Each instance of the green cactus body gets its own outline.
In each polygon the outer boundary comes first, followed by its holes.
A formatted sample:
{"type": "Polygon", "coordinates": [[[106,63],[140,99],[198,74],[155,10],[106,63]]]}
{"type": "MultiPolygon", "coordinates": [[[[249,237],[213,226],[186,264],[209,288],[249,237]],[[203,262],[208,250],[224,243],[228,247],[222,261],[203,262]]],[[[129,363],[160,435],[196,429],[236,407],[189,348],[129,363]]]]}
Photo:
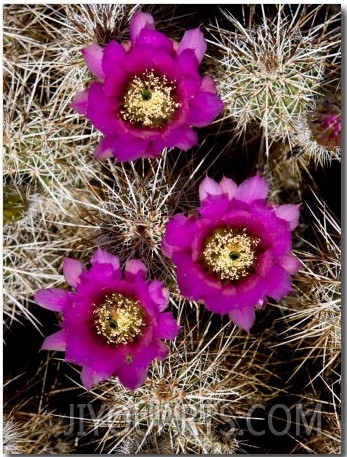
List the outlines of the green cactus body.
{"type": "Polygon", "coordinates": [[[245,130],[246,126],[252,126],[259,130],[259,126],[263,128],[271,140],[277,140],[288,136],[293,129],[295,123],[301,116],[314,108],[316,94],[324,73],[324,67],[321,54],[314,46],[313,39],[304,36],[296,30],[290,30],[284,18],[279,15],[277,20],[246,30],[233,18],[229,18],[238,30],[236,33],[231,33],[227,43],[228,50],[222,61],[222,68],[223,74],[220,79],[219,86],[220,93],[232,117],[237,123],[236,129],[239,133],[245,130]]]}
{"type": "Polygon", "coordinates": [[[5,185],[3,193],[3,221],[4,225],[13,224],[23,219],[28,211],[30,205],[26,195],[17,188],[13,186],[5,185]]]}

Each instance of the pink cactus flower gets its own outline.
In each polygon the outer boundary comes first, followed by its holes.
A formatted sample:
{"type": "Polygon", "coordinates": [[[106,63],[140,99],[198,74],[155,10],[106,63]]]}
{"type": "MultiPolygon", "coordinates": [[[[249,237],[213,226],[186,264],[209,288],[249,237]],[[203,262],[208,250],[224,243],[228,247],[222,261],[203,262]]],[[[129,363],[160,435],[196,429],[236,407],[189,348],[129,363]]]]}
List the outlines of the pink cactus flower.
{"type": "Polygon", "coordinates": [[[143,157],[159,157],[165,147],[187,150],[198,143],[197,133],[192,127],[208,126],[222,111],[223,103],[216,93],[215,83],[210,76],[200,76],[198,67],[206,51],[206,42],[201,31],[197,29],[192,29],[185,32],[181,41],[177,43],[155,29],[153,17],[148,13],[135,12],[130,24],[130,41],[122,44],[112,40],[104,48],[94,43],[81,50],[87,66],[96,79],[85,91],[78,93],[71,105],[77,112],[86,116],[98,130],[104,134],[104,138],[98,146],[95,154],[95,158],[105,158],[114,156],[118,161],[128,161],[143,157]]]}
{"type": "Polygon", "coordinates": [[[262,177],[257,175],[238,185],[232,180],[225,177],[218,183],[206,176],[199,189],[201,203],[197,214],[189,217],[177,213],[167,224],[162,243],[162,252],[172,260],[176,267],[178,285],[183,296],[203,303],[209,310],[222,315],[227,314],[234,323],[248,332],[255,321],[255,308],[265,306],[268,297],[279,300],[292,290],[291,275],[297,272],[300,267],[298,259],[291,253],[292,243],[291,231],[298,225],[299,205],[295,204],[280,205],[266,204],[268,185],[262,177]]]}
{"type": "Polygon", "coordinates": [[[64,259],[63,267],[65,280],[75,291],[56,288],[38,290],[34,297],[39,306],[62,313],[61,329],[45,339],[42,349],[48,350],[65,351],[65,361],[74,363],[83,367],[81,375],[82,383],[88,390],[100,382],[113,376],[117,377],[124,386],[132,390],[136,389],[145,382],[150,363],[154,358],[161,359],[166,357],[168,349],[162,339],[173,339],[177,336],[179,328],[171,312],[162,312],[167,308],[169,292],[158,280],[146,281],[147,267],[139,260],[131,260],[127,262],[123,276],[117,257],[99,248],[91,259],[91,268],[87,269],[81,262],[68,258],[64,259]]]}
{"type": "Polygon", "coordinates": [[[312,140],[315,140],[319,144],[330,150],[335,150],[341,146],[341,111],[339,107],[333,104],[327,105],[320,103],[310,123],[311,134],[312,140]]]}

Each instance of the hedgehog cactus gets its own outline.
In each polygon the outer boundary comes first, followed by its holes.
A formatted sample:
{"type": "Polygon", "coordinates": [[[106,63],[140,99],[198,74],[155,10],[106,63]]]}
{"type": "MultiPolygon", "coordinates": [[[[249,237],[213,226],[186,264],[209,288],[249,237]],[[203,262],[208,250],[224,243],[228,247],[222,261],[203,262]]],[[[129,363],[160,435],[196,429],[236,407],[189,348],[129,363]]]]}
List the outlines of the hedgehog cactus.
{"type": "Polygon", "coordinates": [[[303,114],[313,109],[316,96],[320,89],[325,69],[325,59],[329,54],[330,43],[323,46],[318,40],[318,29],[311,28],[307,31],[292,22],[280,7],[274,20],[264,16],[260,25],[255,23],[248,29],[229,14],[225,14],[232,26],[229,34],[223,33],[223,39],[215,44],[226,52],[221,61],[221,73],[219,83],[219,92],[231,117],[236,123],[235,137],[239,137],[250,126],[257,132],[261,126],[268,142],[287,139],[294,128],[295,123],[303,114]]]}
{"type": "Polygon", "coordinates": [[[341,217],[340,198],[341,146],[331,151],[340,135],[340,112],[331,103],[341,108],[341,4],[209,4],[202,15],[200,5],[65,3],[4,4],[3,184],[4,440],[4,452],[28,454],[228,454],[339,453],[341,429],[341,217]],[[129,144],[141,158],[119,163],[113,157],[96,160],[92,157],[103,136],[111,137],[129,158],[129,144]],[[137,148],[157,133],[164,141],[157,145],[162,157],[149,157],[137,148]],[[204,120],[216,95],[224,101],[223,115],[208,126],[204,120]],[[141,127],[135,107],[151,100],[152,119],[149,125],[144,111],[141,127]],[[89,94],[82,117],[70,105],[79,93],[89,94]],[[187,150],[166,125],[186,126],[179,134],[195,145],[187,150]],[[149,96],[144,83],[157,83],[155,100],[149,96]],[[104,98],[90,98],[90,88],[102,87],[104,98]],[[134,129],[139,136],[122,143],[134,129]],[[99,252],[95,264],[89,264],[94,252],[99,252]],[[92,51],[83,61],[81,49],[92,51]],[[56,313],[36,304],[34,297],[56,313]],[[129,96],[138,95],[133,106],[129,96]]]}

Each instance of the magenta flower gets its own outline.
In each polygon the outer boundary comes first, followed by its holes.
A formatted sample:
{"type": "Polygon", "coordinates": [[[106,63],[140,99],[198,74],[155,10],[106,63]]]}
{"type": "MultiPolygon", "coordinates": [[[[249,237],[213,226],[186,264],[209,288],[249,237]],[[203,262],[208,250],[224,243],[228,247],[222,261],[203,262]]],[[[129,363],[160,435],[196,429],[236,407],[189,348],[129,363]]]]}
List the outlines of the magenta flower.
{"type": "Polygon", "coordinates": [[[258,174],[237,186],[233,180],[224,177],[219,184],[207,176],[201,184],[199,190],[201,204],[197,215],[187,217],[182,214],[177,214],[168,222],[162,242],[162,252],[171,259],[177,268],[177,281],[181,292],[186,298],[202,302],[209,310],[223,315],[227,314],[234,323],[248,332],[255,320],[255,307],[265,307],[267,296],[279,300],[292,290],[290,275],[296,273],[300,266],[298,259],[291,254],[291,231],[298,225],[299,205],[289,204],[278,206],[266,204],[268,189],[266,181],[258,174]]]}
{"type": "Polygon", "coordinates": [[[115,156],[118,161],[128,161],[143,157],[159,157],[164,147],[172,148],[176,147],[187,150],[198,143],[197,133],[190,127],[200,127],[208,125],[220,114],[223,108],[223,103],[217,95],[214,81],[208,76],[201,77],[198,71],[198,67],[206,51],[206,42],[200,29],[193,29],[185,32],[181,41],[177,43],[155,29],[153,17],[147,13],[135,12],[130,25],[130,42],[120,43],[111,40],[104,48],[95,43],[81,50],[89,70],[97,78],[88,89],[78,94],[72,104],[74,109],[88,118],[105,136],[97,148],[95,158],[105,158],[115,156]]]}
{"type": "Polygon", "coordinates": [[[312,139],[322,146],[326,147],[327,149],[334,150],[341,146],[341,111],[339,107],[332,104],[328,105],[322,104],[318,105],[317,109],[310,123],[310,126],[312,139]]]}
{"type": "Polygon", "coordinates": [[[173,339],[178,335],[179,327],[170,312],[163,312],[168,304],[168,290],[157,280],[148,283],[145,278],[148,268],[139,260],[131,260],[127,262],[123,278],[118,257],[99,248],[91,259],[91,267],[88,271],[81,262],[65,257],[63,266],[66,282],[76,290],[74,292],[58,288],[42,289],[35,294],[35,301],[42,307],[62,313],[61,330],[45,339],[42,349],[50,350],[65,351],[65,361],[74,363],[83,367],[81,375],[82,382],[88,390],[101,381],[116,375],[122,384],[133,391],[145,382],[150,362],[155,358],[164,359],[168,352],[168,348],[161,339],[173,339]]]}

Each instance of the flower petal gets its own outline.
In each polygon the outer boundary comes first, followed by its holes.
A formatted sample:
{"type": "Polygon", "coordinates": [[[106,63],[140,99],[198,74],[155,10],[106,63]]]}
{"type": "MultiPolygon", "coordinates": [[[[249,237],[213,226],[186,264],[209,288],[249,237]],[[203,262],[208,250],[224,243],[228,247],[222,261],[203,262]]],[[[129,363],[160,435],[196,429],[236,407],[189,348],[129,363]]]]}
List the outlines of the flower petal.
{"type": "Polygon", "coordinates": [[[182,295],[191,300],[203,300],[208,296],[213,294],[221,288],[219,281],[212,279],[202,268],[199,264],[193,261],[190,254],[180,253],[175,253],[173,256],[173,260],[177,268],[176,275],[177,273],[177,283],[182,295]]]}
{"type": "Polygon", "coordinates": [[[122,367],[117,371],[117,375],[121,383],[126,387],[131,390],[135,390],[143,385],[146,380],[148,372],[150,361],[148,361],[146,366],[134,367],[128,368],[130,367],[122,367]]]}
{"type": "Polygon", "coordinates": [[[101,63],[102,61],[104,49],[100,45],[96,44],[92,44],[82,49],[81,51],[87,66],[90,72],[95,76],[102,81],[104,80],[104,74],[101,63]]]}
{"type": "Polygon", "coordinates": [[[162,152],[167,145],[166,141],[162,138],[158,138],[154,140],[150,140],[149,144],[147,148],[144,156],[148,158],[157,158],[161,156],[162,152]]]}
{"type": "Polygon", "coordinates": [[[215,120],[222,111],[224,107],[224,105],[220,98],[216,95],[212,93],[208,92],[200,92],[195,95],[193,101],[189,105],[189,121],[193,126],[200,127],[206,126],[210,124],[214,120],[215,120]]]}
{"type": "Polygon", "coordinates": [[[89,92],[88,90],[84,90],[76,94],[76,95],[73,101],[70,106],[71,108],[75,110],[80,114],[86,115],[87,114],[88,106],[88,100],[89,92]]]}
{"type": "Polygon", "coordinates": [[[231,179],[224,176],[223,177],[219,184],[220,184],[220,188],[222,189],[225,194],[227,194],[229,200],[231,200],[233,199],[235,195],[237,190],[237,186],[235,182],[231,179]]]}
{"type": "Polygon", "coordinates": [[[211,178],[206,177],[199,186],[199,193],[201,205],[198,211],[203,218],[212,219],[219,219],[225,214],[227,214],[230,206],[230,201],[232,200],[237,188],[236,184],[230,179],[224,177],[219,184],[211,178]]]}
{"type": "Polygon", "coordinates": [[[297,226],[299,222],[299,218],[300,204],[285,204],[276,207],[272,210],[275,212],[276,216],[288,222],[291,230],[294,230],[297,226]]]}
{"type": "Polygon", "coordinates": [[[133,16],[130,23],[130,38],[133,45],[136,41],[140,33],[143,29],[149,29],[154,30],[155,28],[154,20],[152,16],[150,14],[141,12],[140,11],[136,11],[133,16]]]}
{"type": "Polygon", "coordinates": [[[148,268],[145,265],[141,260],[131,259],[132,260],[128,260],[125,266],[125,280],[134,283],[138,277],[139,279],[145,280],[148,272],[148,268]]]}
{"type": "Polygon", "coordinates": [[[96,372],[93,368],[86,366],[82,369],[81,375],[81,379],[82,383],[87,390],[90,390],[100,382],[106,379],[110,376],[108,373],[104,373],[96,372]]]}
{"type": "Polygon", "coordinates": [[[180,326],[178,325],[171,312],[166,312],[158,315],[157,318],[157,325],[155,329],[155,333],[156,337],[166,339],[175,339],[178,334],[180,330],[180,326]]]}
{"type": "Polygon", "coordinates": [[[257,274],[263,278],[267,278],[266,277],[272,267],[274,263],[274,259],[270,251],[268,250],[258,255],[256,270],[257,268],[257,274]]]}
{"type": "Polygon", "coordinates": [[[137,38],[136,45],[137,46],[152,47],[154,52],[158,50],[162,50],[167,53],[171,53],[173,49],[173,42],[167,36],[156,30],[152,30],[146,28],[142,29],[137,38]]]}
{"type": "Polygon", "coordinates": [[[168,139],[167,146],[171,148],[176,147],[185,151],[189,150],[192,147],[196,145],[198,141],[198,137],[196,132],[191,128],[186,125],[180,127],[172,130],[168,139]]]}
{"type": "Polygon", "coordinates": [[[168,80],[171,81],[179,79],[182,73],[180,67],[179,69],[175,59],[169,53],[165,52],[160,49],[154,51],[156,52],[152,52],[151,59],[151,67],[158,71],[160,74],[165,75],[168,80]]]}
{"type": "Polygon", "coordinates": [[[203,300],[207,309],[213,312],[223,315],[238,307],[238,298],[237,291],[235,287],[231,285],[226,287],[220,286],[220,290],[216,290],[215,293],[211,293],[205,296],[203,300]]]}
{"type": "Polygon", "coordinates": [[[122,130],[122,123],[117,116],[116,111],[117,106],[114,100],[110,97],[106,97],[103,91],[103,87],[101,83],[95,82],[90,85],[89,90],[88,107],[87,116],[98,130],[100,130],[105,136],[119,134],[122,130]]]}
{"type": "Polygon", "coordinates": [[[127,291],[130,287],[132,290],[132,285],[121,281],[121,271],[114,268],[114,266],[108,263],[94,263],[91,268],[83,273],[81,280],[77,287],[78,296],[89,297],[93,303],[100,300],[100,291],[105,290],[115,290],[116,287],[121,287],[122,283],[126,286],[127,291]]]}
{"type": "Polygon", "coordinates": [[[174,252],[185,251],[189,251],[194,236],[196,221],[196,217],[192,217],[188,218],[182,214],[178,213],[179,214],[174,215],[166,225],[165,233],[162,239],[161,244],[162,253],[171,259],[174,252]]]}
{"type": "Polygon", "coordinates": [[[129,362],[124,363],[116,372],[115,375],[117,375],[120,381],[123,385],[131,390],[134,390],[141,386],[146,380],[150,363],[154,359],[157,352],[155,348],[150,346],[145,348],[142,355],[129,353],[128,355],[132,357],[129,362]]]}
{"type": "Polygon", "coordinates": [[[86,269],[86,268],[83,263],[77,260],[69,258],[64,258],[63,261],[63,269],[64,277],[67,283],[71,286],[75,288],[76,288],[80,281],[80,276],[86,269]]]}
{"type": "Polygon", "coordinates": [[[123,46],[115,41],[113,40],[108,43],[104,49],[103,53],[102,62],[102,70],[105,76],[105,77],[109,74],[113,73],[114,68],[123,67],[125,58],[126,58],[127,54],[123,46]]]}
{"type": "Polygon", "coordinates": [[[63,311],[71,296],[71,292],[58,288],[51,288],[47,289],[42,289],[34,294],[34,299],[38,305],[44,308],[48,309],[52,311],[63,311]]]}
{"type": "Polygon", "coordinates": [[[87,366],[97,373],[102,373],[105,379],[113,374],[125,361],[125,357],[126,345],[121,345],[115,346],[106,344],[101,338],[97,338],[95,331],[91,326],[91,320],[93,317],[93,306],[90,313],[86,317],[82,310],[80,317],[70,314],[65,316],[64,325],[67,337],[65,361],[83,366],[87,366]]]}
{"type": "Polygon", "coordinates": [[[274,265],[268,275],[267,280],[267,291],[266,295],[277,300],[279,300],[285,296],[293,290],[289,273],[281,267],[274,265]]]}
{"type": "Polygon", "coordinates": [[[153,57],[155,53],[151,47],[147,47],[143,46],[139,47],[135,46],[135,47],[131,49],[127,55],[126,62],[124,69],[130,77],[141,74],[148,69],[152,69],[155,71],[159,71],[158,65],[153,65],[153,57]]]}
{"type": "Polygon", "coordinates": [[[228,313],[229,318],[234,322],[234,324],[238,326],[248,332],[252,326],[255,320],[255,311],[253,306],[248,306],[239,308],[233,310],[228,313]]]}
{"type": "Polygon", "coordinates": [[[267,291],[268,281],[268,277],[264,278],[256,274],[253,274],[240,281],[237,287],[238,300],[239,306],[256,306],[259,302],[265,298],[267,291]]]}
{"type": "Polygon", "coordinates": [[[65,351],[66,347],[66,335],[64,330],[60,330],[60,331],[46,337],[43,344],[41,350],[46,350],[65,351]]]}
{"type": "Polygon", "coordinates": [[[120,98],[124,92],[127,82],[127,75],[123,68],[119,67],[121,66],[114,65],[112,71],[113,72],[108,72],[103,85],[103,91],[104,95],[108,97],[112,97],[115,99],[120,98]]]}
{"type": "Polygon", "coordinates": [[[147,148],[149,144],[149,139],[144,139],[135,137],[129,134],[130,135],[120,135],[112,139],[113,154],[119,162],[132,161],[137,159],[143,156],[146,152],[147,148]]]}
{"type": "Polygon", "coordinates": [[[114,268],[116,270],[120,270],[120,265],[119,258],[116,256],[98,247],[97,251],[94,254],[91,259],[91,263],[111,264],[114,268]]]}
{"type": "Polygon", "coordinates": [[[222,193],[221,195],[210,195],[205,198],[202,202],[200,207],[198,210],[199,214],[204,218],[214,220],[221,218],[227,212],[230,205],[230,201],[226,194],[222,193]]]}
{"type": "Polygon", "coordinates": [[[177,54],[179,55],[181,52],[187,49],[192,49],[197,57],[199,64],[204,56],[207,48],[207,44],[202,32],[197,27],[196,29],[186,30],[178,46],[177,54]]]}
{"type": "Polygon", "coordinates": [[[160,312],[167,308],[169,299],[169,289],[163,286],[162,282],[161,282],[157,280],[153,280],[149,285],[148,290],[149,290],[149,294],[151,299],[156,306],[156,309],[160,312]]]}
{"type": "Polygon", "coordinates": [[[176,66],[180,69],[179,76],[188,76],[197,80],[200,84],[200,89],[201,87],[202,80],[199,73],[198,68],[199,63],[193,50],[190,49],[186,49],[177,56],[176,61],[176,66]]]}
{"type": "Polygon", "coordinates": [[[114,150],[113,145],[114,141],[114,137],[107,136],[100,141],[95,151],[94,155],[95,159],[106,159],[114,156],[114,150]]]}
{"type": "Polygon", "coordinates": [[[196,94],[199,91],[200,87],[200,78],[191,77],[191,75],[185,75],[181,77],[180,84],[178,90],[178,94],[179,100],[183,100],[183,104],[181,101],[180,111],[181,110],[185,103],[187,106],[187,113],[189,109],[187,101],[190,101],[196,94]]]}
{"type": "Polygon", "coordinates": [[[257,174],[257,175],[250,178],[242,182],[239,186],[236,193],[235,198],[244,202],[249,203],[255,202],[255,201],[260,203],[265,201],[267,197],[268,191],[268,187],[267,183],[264,178],[257,174]]]}
{"type": "Polygon", "coordinates": [[[115,373],[118,377],[120,382],[126,387],[131,390],[135,390],[145,383],[148,372],[150,361],[147,361],[147,365],[141,364],[141,366],[133,365],[129,367],[125,366],[122,367],[115,373]]]}
{"type": "Polygon", "coordinates": [[[282,256],[281,256],[277,259],[277,263],[280,267],[284,269],[290,274],[294,274],[298,272],[298,271],[301,267],[301,263],[298,258],[293,255],[284,255],[282,256]]]}
{"type": "Polygon", "coordinates": [[[167,346],[160,340],[154,340],[153,343],[142,350],[132,354],[134,359],[122,365],[115,373],[119,378],[123,385],[131,390],[134,390],[141,386],[145,381],[147,376],[149,365],[153,359],[161,359],[165,358],[168,352],[167,346]]]}
{"type": "Polygon", "coordinates": [[[201,183],[199,187],[199,194],[200,202],[203,202],[207,197],[212,196],[218,196],[223,194],[223,190],[221,186],[215,181],[207,176],[206,176],[201,183]]]}
{"type": "Polygon", "coordinates": [[[200,90],[203,92],[209,92],[215,94],[217,94],[217,90],[216,85],[212,77],[211,77],[207,75],[202,78],[200,90]]]}

